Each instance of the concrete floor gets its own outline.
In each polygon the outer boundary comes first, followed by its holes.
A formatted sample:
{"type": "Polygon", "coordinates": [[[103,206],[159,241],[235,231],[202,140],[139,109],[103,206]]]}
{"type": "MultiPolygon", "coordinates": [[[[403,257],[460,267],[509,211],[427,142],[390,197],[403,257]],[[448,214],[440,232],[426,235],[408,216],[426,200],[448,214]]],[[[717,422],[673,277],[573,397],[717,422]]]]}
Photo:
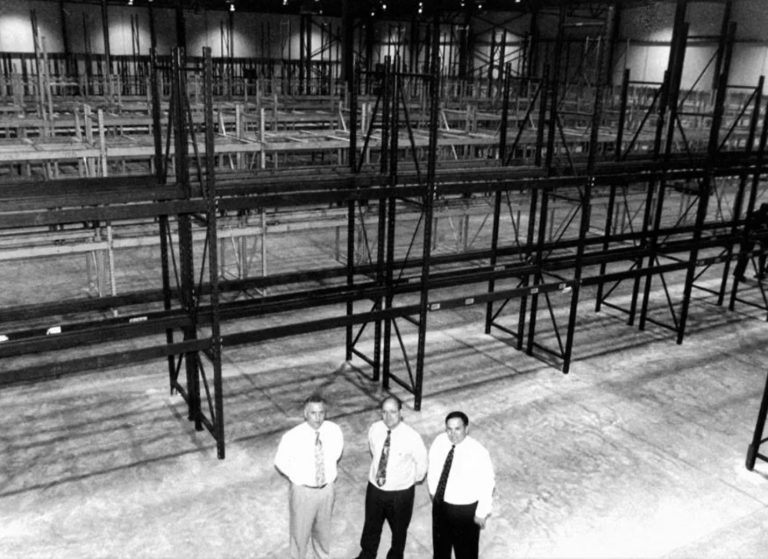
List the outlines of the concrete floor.
{"type": "MultiPolygon", "coordinates": [[[[494,513],[480,540],[483,559],[635,557],[702,558],[766,557],[768,537],[768,464],[759,463],[754,473],[743,467],[766,375],[768,327],[759,312],[746,310],[729,313],[706,298],[693,302],[687,340],[678,347],[669,332],[653,327],[641,333],[610,312],[594,313],[587,295],[580,310],[575,360],[568,376],[511,348],[503,339],[482,334],[481,308],[431,314],[423,408],[415,413],[408,397],[405,418],[430,442],[442,429],[442,417],[454,408],[469,414],[472,434],[489,448],[498,474],[494,513]]],[[[211,436],[193,431],[180,397],[169,395],[162,362],[3,389],[0,394],[0,558],[174,557],[287,559],[287,483],[271,465],[280,434],[301,420],[301,399],[318,388],[331,400],[330,416],[341,425],[346,438],[334,522],[333,558],[353,558],[358,551],[368,459],[365,435],[382,392],[357,369],[343,363],[342,331],[225,350],[227,460],[217,461],[211,436]]],[[[409,534],[407,557],[418,559],[432,556],[428,494],[423,485],[417,488],[416,509],[409,534]]]]}

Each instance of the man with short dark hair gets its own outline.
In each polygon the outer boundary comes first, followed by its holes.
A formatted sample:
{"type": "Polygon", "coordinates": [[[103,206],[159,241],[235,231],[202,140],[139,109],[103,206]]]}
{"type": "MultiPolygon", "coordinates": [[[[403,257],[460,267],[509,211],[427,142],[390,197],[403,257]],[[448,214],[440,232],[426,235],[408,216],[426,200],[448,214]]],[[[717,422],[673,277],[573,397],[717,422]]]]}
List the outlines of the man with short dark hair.
{"type": "Polygon", "coordinates": [[[387,520],[392,534],[392,540],[386,559],[403,559],[408,527],[412,516],[416,483],[424,478],[427,468],[427,451],[420,434],[402,421],[402,403],[396,396],[389,396],[382,401],[380,407],[382,420],[376,422],[370,427],[368,435],[369,447],[372,456],[366,493],[364,525],[360,543],[361,552],[357,559],[375,559],[380,541],[383,522],[387,520]]]}
{"type": "Polygon", "coordinates": [[[328,404],[322,396],[312,395],[304,402],[304,421],[284,434],[279,444],[274,462],[277,469],[290,480],[289,512],[290,518],[290,559],[305,559],[308,546],[311,538],[314,555],[317,559],[328,559],[330,555],[331,531],[331,519],[335,496],[334,482],[337,476],[337,464],[343,449],[343,438],[341,430],[337,424],[325,420],[328,404]]]}
{"type": "Polygon", "coordinates": [[[485,527],[491,509],[494,486],[494,472],[488,451],[476,440],[468,435],[469,418],[462,411],[453,411],[445,417],[445,432],[437,436],[429,450],[428,488],[432,499],[433,535],[433,559],[451,559],[452,549],[456,559],[478,559],[480,529],[485,527]]]}

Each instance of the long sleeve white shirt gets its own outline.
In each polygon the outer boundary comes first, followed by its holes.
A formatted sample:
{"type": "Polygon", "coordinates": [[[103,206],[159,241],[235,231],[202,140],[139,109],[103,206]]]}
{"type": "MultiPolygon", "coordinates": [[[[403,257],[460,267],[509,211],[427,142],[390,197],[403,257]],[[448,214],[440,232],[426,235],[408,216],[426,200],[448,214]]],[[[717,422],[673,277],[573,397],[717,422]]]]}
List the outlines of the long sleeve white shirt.
{"type": "MultiPolygon", "coordinates": [[[[427,450],[421,437],[413,428],[401,421],[391,432],[390,439],[390,450],[386,470],[386,483],[379,488],[386,491],[394,491],[407,489],[424,478],[427,468],[427,450]]],[[[376,480],[377,471],[388,428],[383,421],[377,421],[370,427],[368,435],[369,448],[372,456],[371,465],[369,471],[369,481],[378,487],[376,480]]]]}
{"type": "Polygon", "coordinates": [[[325,479],[328,484],[334,482],[338,474],[337,463],[341,456],[343,448],[343,436],[340,427],[335,423],[324,420],[317,432],[305,422],[298,425],[287,432],[283,435],[277,449],[274,462],[275,466],[295,484],[311,486],[315,486],[315,447],[316,435],[319,430],[323,448],[325,479]]]}
{"type": "MultiPolygon", "coordinates": [[[[495,484],[493,467],[488,451],[476,440],[467,435],[455,448],[444,496],[444,502],[451,504],[462,505],[477,502],[476,516],[485,517],[491,512],[492,504],[492,497],[495,484]]],[[[445,433],[441,433],[434,441],[429,450],[429,465],[427,479],[430,496],[435,494],[444,463],[452,444],[445,433]]]]}

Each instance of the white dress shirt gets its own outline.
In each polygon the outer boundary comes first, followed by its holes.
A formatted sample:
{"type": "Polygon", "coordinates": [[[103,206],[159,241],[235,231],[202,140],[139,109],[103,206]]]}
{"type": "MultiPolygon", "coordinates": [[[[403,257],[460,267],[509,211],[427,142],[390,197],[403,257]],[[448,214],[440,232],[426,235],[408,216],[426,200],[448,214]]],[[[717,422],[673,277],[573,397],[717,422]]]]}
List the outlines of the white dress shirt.
{"type": "Polygon", "coordinates": [[[334,482],[337,476],[337,462],[341,456],[343,448],[343,437],[340,427],[335,423],[324,420],[317,432],[306,422],[300,424],[285,433],[282,437],[277,450],[274,462],[275,466],[295,484],[300,485],[315,486],[315,443],[318,431],[323,448],[325,475],[325,479],[328,484],[334,482]]]}
{"type": "Polygon", "coordinates": [[[369,472],[369,481],[375,486],[385,491],[394,491],[407,489],[424,478],[427,468],[427,450],[420,435],[411,427],[401,421],[391,430],[390,441],[390,448],[386,470],[386,482],[380,488],[376,482],[378,467],[388,428],[383,421],[377,421],[370,427],[368,435],[369,448],[372,456],[372,460],[369,472]]]}
{"type": "MultiPolygon", "coordinates": [[[[444,496],[444,501],[449,504],[462,505],[477,502],[476,516],[485,517],[491,512],[493,491],[495,485],[493,468],[488,451],[476,440],[467,435],[455,448],[444,496]]],[[[429,450],[429,467],[427,477],[429,493],[434,496],[446,457],[452,445],[446,433],[441,433],[434,441],[429,450]]]]}

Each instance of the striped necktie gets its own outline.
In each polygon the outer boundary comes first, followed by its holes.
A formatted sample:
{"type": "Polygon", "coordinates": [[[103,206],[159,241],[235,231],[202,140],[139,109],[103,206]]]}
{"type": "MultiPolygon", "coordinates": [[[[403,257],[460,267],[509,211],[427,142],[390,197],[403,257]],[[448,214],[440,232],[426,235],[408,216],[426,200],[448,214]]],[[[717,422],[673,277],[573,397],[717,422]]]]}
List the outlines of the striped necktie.
{"type": "Polygon", "coordinates": [[[326,484],[325,475],[325,460],[323,451],[323,447],[319,431],[316,431],[316,437],[314,451],[315,477],[315,485],[319,487],[326,484]]]}
{"type": "Polygon", "coordinates": [[[391,438],[391,430],[388,429],[382,450],[376,474],[376,482],[379,487],[383,486],[386,482],[386,469],[390,450],[391,438]]]}

